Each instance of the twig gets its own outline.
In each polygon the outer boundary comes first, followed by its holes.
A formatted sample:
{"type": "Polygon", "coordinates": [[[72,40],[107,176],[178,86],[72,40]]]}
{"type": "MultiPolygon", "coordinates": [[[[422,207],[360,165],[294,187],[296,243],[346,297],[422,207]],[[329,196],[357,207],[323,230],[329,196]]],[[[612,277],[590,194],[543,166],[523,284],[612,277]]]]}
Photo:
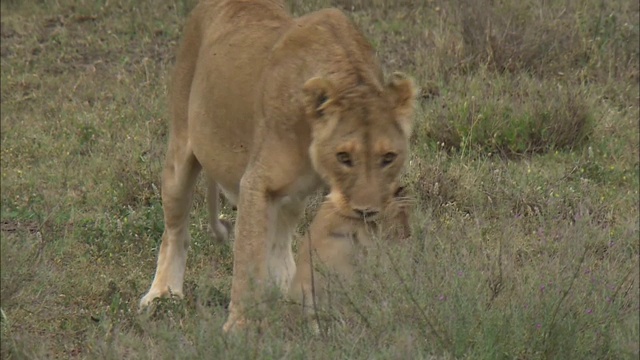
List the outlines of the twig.
{"type": "MultiPolygon", "coordinates": [[[[582,265],[586,257],[587,249],[586,246],[580,259],[577,267],[572,277],[568,287],[563,293],[561,298],[556,305],[553,311],[550,324],[545,334],[544,339],[544,347],[546,347],[552,331],[555,326],[555,321],[561,305],[568,296],[578,276],[582,265]]],[[[549,349],[545,349],[545,353],[547,353],[549,349]]]]}
{"type": "Polygon", "coordinates": [[[503,281],[502,258],[502,247],[503,245],[501,237],[499,241],[498,260],[498,279],[494,281],[490,278],[489,283],[490,290],[492,291],[491,296],[487,305],[487,310],[491,308],[493,302],[497,297],[501,291],[503,287],[503,281]]]}
{"type": "MultiPolygon", "coordinates": [[[[311,235],[309,230],[308,235],[309,262],[310,270],[311,283],[312,303],[313,309],[316,322],[322,336],[325,337],[326,333],[323,330],[320,321],[319,317],[317,304],[316,300],[315,283],[314,272],[313,259],[312,248],[311,235]]],[[[303,305],[305,301],[304,298],[304,289],[303,292],[303,305]]]]}
{"type": "MultiPolygon", "coordinates": [[[[634,267],[632,267],[623,278],[623,279],[617,287],[614,293],[611,297],[611,304],[613,304],[613,303],[617,297],[619,292],[626,281],[633,271],[634,270],[634,267]]],[[[635,267],[636,270],[638,268],[636,267],[635,267]]]]}
{"type": "MultiPolygon", "coordinates": [[[[404,279],[401,275],[398,269],[394,260],[391,256],[390,252],[387,249],[387,256],[390,258],[393,271],[394,271],[405,291],[409,299],[418,310],[424,321],[430,329],[435,335],[438,341],[448,349],[452,350],[452,345],[449,339],[449,337],[445,330],[441,329],[445,336],[441,336],[433,324],[429,319],[426,313],[422,307],[421,307],[404,279]]],[[[420,330],[425,338],[427,338],[427,335],[420,326],[420,330]]]]}

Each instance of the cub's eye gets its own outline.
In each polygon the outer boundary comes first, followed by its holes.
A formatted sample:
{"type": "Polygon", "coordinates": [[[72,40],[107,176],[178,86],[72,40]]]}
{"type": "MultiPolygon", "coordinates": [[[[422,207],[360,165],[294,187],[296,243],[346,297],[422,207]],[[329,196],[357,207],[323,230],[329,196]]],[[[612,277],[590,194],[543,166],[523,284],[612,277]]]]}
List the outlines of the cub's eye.
{"type": "Polygon", "coordinates": [[[350,153],[344,152],[340,152],[336,154],[337,161],[348,167],[352,167],[353,165],[353,163],[349,154],[350,153]]]}
{"type": "Polygon", "coordinates": [[[397,158],[397,154],[392,152],[387,152],[389,153],[384,154],[382,158],[381,165],[383,167],[385,167],[389,165],[397,158]]]}

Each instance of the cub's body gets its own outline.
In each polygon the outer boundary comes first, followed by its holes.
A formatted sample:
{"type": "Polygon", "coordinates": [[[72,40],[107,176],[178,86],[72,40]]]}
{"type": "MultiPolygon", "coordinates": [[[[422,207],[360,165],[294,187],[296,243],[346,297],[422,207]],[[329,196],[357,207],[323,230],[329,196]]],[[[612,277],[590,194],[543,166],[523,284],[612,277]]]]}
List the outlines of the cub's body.
{"type": "Polygon", "coordinates": [[[320,308],[326,305],[330,289],[329,282],[335,279],[334,290],[342,287],[349,288],[348,284],[358,267],[358,263],[363,260],[367,253],[388,251],[393,245],[410,236],[409,213],[409,201],[401,195],[397,195],[384,211],[380,219],[376,221],[365,222],[358,219],[346,218],[339,213],[331,201],[327,201],[322,204],[311,224],[307,233],[301,240],[297,258],[297,269],[289,290],[289,298],[295,302],[303,305],[306,313],[311,315],[316,307],[320,308]]]}

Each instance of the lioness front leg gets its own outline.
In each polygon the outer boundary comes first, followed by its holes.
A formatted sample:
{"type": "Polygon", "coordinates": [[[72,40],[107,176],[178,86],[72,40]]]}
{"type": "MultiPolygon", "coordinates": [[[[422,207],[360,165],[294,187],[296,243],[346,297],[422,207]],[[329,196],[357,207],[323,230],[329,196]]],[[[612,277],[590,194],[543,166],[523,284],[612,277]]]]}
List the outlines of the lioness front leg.
{"type": "Polygon", "coordinates": [[[223,327],[225,333],[234,328],[241,328],[246,322],[245,311],[249,303],[257,304],[262,294],[265,280],[267,276],[267,239],[270,227],[275,225],[269,223],[270,219],[269,214],[275,211],[273,202],[268,196],[267,190],[262,181],[249,173],[246,173],[241,180],[240,189],[237,220],[235,230],[233,275],[232,279],[231,298],[229,309],[229,316],[223,327]]]}
{"type": "Polygon", "coordinates": [[[304,211],[305,201],[299,200],[292,200],[278,206],[277,214],[276,214],[274,235],[268,238],[269,244],[269,250],[267,262],[270,280],[277,286],[283,294],[287,293],[292,279],[296,271],[296,265],[293,257],[292,248],[292,244],[293,236],[301,214],[304,211]]]}
{"type": "Polygon", "coordinates": [[[183,296],[183,284],[189,240],[188,226],[189,216],[189,211],[192,201],[192,193],[201,167],[189,147],[185,145],[181,148],[177,145],[180,139],[171,138],[162,177],[162,196],[165,227],[159,252],[155,276],[149,291],[141,300],[140,307],[145,308],[156,298],[170,295],[183,296]]]}

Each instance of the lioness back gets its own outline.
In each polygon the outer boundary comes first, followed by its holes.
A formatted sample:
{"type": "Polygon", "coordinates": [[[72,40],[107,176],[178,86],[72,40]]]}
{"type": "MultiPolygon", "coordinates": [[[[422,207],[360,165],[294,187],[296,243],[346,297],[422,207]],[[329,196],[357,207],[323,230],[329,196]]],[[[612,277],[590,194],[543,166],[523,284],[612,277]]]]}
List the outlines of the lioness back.
{"type": "Polygon", "coordinates": [[[195,155],[208,174],[233,198],[237,197],[239,190],[239,182],[249,161],[257,119],[254,115],[255,103],[260,94],[259,81],[268,63],[269,53],[274,44],[293,23],[280,2],[268,1],[216,0],[200,2],[194,10],[185,30],[185,40],[179,52],[173,76],[170,100],[174,114],[174,132],[189,138],[195,155]]]}

